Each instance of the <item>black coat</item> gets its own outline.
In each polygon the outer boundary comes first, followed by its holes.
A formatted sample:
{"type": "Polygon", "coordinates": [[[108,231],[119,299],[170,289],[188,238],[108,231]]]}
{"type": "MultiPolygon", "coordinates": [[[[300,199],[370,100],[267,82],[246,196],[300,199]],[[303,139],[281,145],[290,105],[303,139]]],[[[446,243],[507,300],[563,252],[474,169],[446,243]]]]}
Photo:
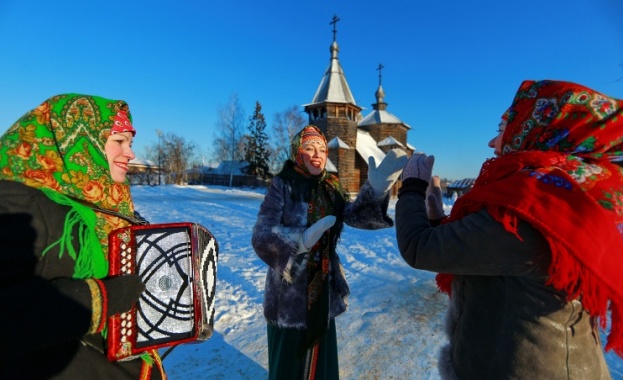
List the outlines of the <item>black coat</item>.
{"type": "MultiPolygon", "coordinates": [[[[58,248],[53,248],[42,257],[42,251],[60,238],[69,208],[58,204],[48,199],[43,192],[16,182],[0,180],[0,379],[77,379],[81,378],[98,379],[138,379],[142,363],[140,359],[123,362],[109,362],[104,353],[104,341],[100,334],[85,335],[89,329],[91,321],[91,294],[85,281],[72,278],[75,261],[66,254],[59,259],[58,248]]],[[[74,243],[79,241],[74,230],[74,243]]],[[[153,373],[158,376],[158,371],[154,368],[153,373]]]]}

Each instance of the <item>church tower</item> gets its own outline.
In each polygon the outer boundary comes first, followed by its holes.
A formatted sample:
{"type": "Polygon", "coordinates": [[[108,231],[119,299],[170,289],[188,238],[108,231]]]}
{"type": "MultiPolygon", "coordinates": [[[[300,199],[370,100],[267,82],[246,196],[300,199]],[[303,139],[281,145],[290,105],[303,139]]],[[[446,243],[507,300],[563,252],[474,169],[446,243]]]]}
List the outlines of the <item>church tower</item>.
{"type": "Polygon", "coordinates": [[[372,105],[373,111],[358,123],[358,127],[368,132],[373,139],[378,142],[376,145],[386,153],[391,149],[398,148],[405,150],[410,156],[414,149],[407,142],[407,133],[410,128],[410,126],[400,120],[399,118],[387,111],[387,103],[384,103],[385,93],[382,87],[382,73],[383,65],[379,64],[378,68],[379,74],[379,86],[375,93],[376,103],[372,105]]]}
{"type": "Polygon", "coordinates": [[[357,193],[361,187],[359,169],[355,169],[357,134],[357,123],[361,118],[360,112],[362,108],[357,105],[351,92],[338,58],[339,49],[336,39],[336,25],[339,20],[338,16],[334,16],[331,22],[333,26],[333,42],[330,47],[330,63],[311,102],[304,106],[304,110],[308,115],[309,123],[317,126],[325,133],[329,146],[329,159],[336,166],[343,188],[350,193],[357,193]]]}

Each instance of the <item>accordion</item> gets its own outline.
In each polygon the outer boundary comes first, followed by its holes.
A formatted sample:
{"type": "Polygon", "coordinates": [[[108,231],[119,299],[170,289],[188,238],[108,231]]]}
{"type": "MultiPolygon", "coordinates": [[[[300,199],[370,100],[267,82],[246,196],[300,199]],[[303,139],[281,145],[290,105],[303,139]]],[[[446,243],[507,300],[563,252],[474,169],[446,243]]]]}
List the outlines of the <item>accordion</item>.
{"type": "Polygon", "coordinates": [[[128,312],[108,318],[107,349],[107,358],[112,361],[129,359],[151,350],[183,343],[206,340],[211,337],[213,329],[216,276],[218,256],[218,245],[212,234],[202,225],[191,223],[170,223],[132,226],[112,231],[109,235],[109,275],[135,274],[139,275],[146,287],[135,306],[128,312]]]}

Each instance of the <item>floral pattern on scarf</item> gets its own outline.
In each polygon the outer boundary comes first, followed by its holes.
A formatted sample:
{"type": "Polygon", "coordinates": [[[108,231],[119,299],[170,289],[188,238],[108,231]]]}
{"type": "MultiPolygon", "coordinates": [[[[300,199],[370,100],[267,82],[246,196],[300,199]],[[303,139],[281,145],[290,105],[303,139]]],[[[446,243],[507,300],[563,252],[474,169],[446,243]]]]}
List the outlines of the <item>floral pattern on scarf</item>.
{"type": "MultiPolygon", "coordinates": [[[[566,292],[568,299],[580,298],[585,309],[601,319],[602,327],[607,323],[607,313],[610,309],[612,325],[606,349],[614,349],[619,356],[623,356],[623,277],[618,273],[623,265],[623,168],[610,161],[623,155],[623,101],[611,98],[588,88],[570,82],[548,81],[524,81],[520,87],[511,106],[504,115],[509,120],[502,138],[502,156],[485,161],[472,190],[457,200],[447,221],[459,220],[466,215],[484,208],[510,232],[517,234],[517,218],[526,221],[542,233],[549,243],[552,254],[548,284],[566,292]]],[[[441,290],[449,293],[452,275],[439,274],[436,279],[441,290]]]]}
{"type": "MultiPolygon", "coordinates": [[[[10,127],[0,139],[0,179],[16,181],[37,189],[49,189],[64,196],[92,204],[100,208],[117,212],[127,216],[133,216],[134,207],[131,199],[129,183],[117,183],[112,180],[104,148],[112,126],[114,115],[119,111],[123,111],[130,117],[128,105],[124,101],[77,94],[64,94],[51,97],[36,108],[28,112],[10,127]]],[[[109,231],[128,225],[128,222],[118,217],[96,212],[96,232],[103,249],[106,258],[109,231]]]]}

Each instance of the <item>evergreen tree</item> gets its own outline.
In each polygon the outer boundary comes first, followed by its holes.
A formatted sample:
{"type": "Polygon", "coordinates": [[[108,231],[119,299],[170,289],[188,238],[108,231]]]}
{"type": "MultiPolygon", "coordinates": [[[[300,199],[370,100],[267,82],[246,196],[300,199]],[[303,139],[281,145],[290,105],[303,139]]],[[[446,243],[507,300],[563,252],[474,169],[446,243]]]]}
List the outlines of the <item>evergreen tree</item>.
{"type": "Polygon", "coordinates": [[[265,118],[261,110],[261,104],[256,102],[255,111],[251,117],[248,129],[249,133],[245,143],[245,160],[248,164],[246,171],[247,174],[254,175],[259,178],[264,179],[268,178],[269,174],[268,159],[269,161],[268,137],[266,130],[266,123],[265,118]]]}

